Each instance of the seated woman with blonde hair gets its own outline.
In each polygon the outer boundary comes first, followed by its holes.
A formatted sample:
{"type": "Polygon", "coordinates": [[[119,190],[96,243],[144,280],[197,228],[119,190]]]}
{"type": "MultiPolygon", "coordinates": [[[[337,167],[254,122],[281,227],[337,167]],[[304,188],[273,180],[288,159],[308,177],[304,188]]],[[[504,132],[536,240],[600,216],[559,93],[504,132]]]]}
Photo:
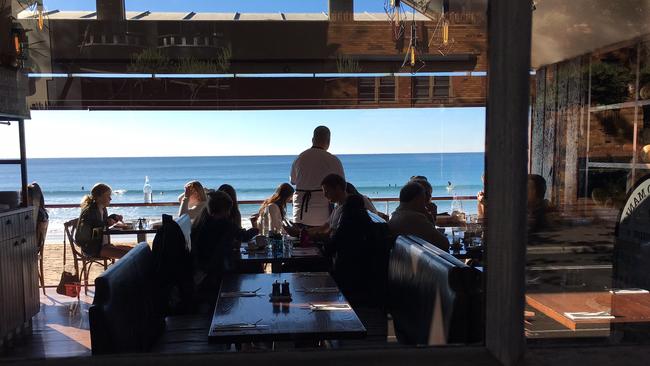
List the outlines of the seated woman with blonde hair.
{"type": "Polygon", "coordinates": [[[286,216],[286,208],[287,202],[291,200],[295,189],[289,183],[283,183],[278,186],[272,196],[266,199],[262,204],[259,210],[258,219],[258,229],[262,235],[268,235],[270,231],[281,233],[282,231],[283,222],[286,216]]]}
{"type": "Polygon", "coordinates": [[[113,258],[120,258],[126,254],[132,247],[125,245],[116,245],[110,244],[109,236],[106,233],[106,229],[112,226],[120,225],[122,218],[120,215],[108,215],[107,208],[112,200],[111,195],[113,190],[107,185],[102,183],[98,183],[93,186],[90,194],[85,196],[81,203],[81,213],[78,221],[75,239],[85,255],[94,257],[113,258]]]}
{"type": "Polygon", "coordinates": [[[191,181],[185,184],[184,189],[184,193],[179,196],[180,206],[178,215],[180,216],[186,213],[188,214],[192,222],[199,217],[206,205],[207,197],[205,190],[201,183],[195,180],[196,181],[191,181]]]}

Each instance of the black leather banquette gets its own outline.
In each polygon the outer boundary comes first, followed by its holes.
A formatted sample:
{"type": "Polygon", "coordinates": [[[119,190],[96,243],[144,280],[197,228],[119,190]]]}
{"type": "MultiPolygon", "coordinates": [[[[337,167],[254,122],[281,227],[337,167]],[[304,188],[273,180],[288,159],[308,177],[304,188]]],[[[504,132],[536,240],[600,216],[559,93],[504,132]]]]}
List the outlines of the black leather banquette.
{"type": "Polygon", "coordinates": [[[433,345],[480,342],[483,334],[483,321],[481,272],[466,265],[448,253],[415,236],[398,236],[390,256],[388,276],[389,310],[393,318],[396,335],[400,343],[409,344],[433,345]]]}
{"type": "Polygon", "coordinates": [[[140,243],[95,280],[96,291],[93,303],[89,310],[90,329],[92,349],[93,354],[140,352],[148,350],[164,329],[164,315],[161,302],[157,301],[159,297],[157,284],[152,283],[154,266],[153,256],[147,243],[140,243]]]}
{"type": "Polygon", "coordinates": [[[119,260],[95,280],[96,292],[89,314],[92,354],[137,352],[147,352],[165,329],[165,316],[169,314],[169,291],[172,285],[178,282],[177,273],[173,270],[179,263],[178,253],[187,247],[184,233],[189,233],[189,220],[184,217],[174,220],[169,216],[164,215],[162,228],[157,231],[153,253],[147,242],[140,243],[119,260]]]}

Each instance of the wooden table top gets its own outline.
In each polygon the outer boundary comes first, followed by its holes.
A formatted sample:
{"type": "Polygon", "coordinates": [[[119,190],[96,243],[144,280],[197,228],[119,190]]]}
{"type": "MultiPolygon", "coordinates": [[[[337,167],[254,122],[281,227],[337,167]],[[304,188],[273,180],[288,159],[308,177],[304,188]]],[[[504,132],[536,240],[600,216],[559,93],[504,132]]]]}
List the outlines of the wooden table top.
{"type": "Polygon", "coordinates": [[[526,294],[526,300],[529,305],[570,329],[575,330],[596,324],[608,325],[612,323],[631,323],[650,322],[650,293],[612,293],[608,291],[598,292],[552,293],[526,294]],[[614,317],[609,319],[604,318],[598,319],[594,318],[586,319],[571,319],[566,313],[577,313],[584,312],[592,313],[603,312],[614,317]]]}
{"type": "Polygon", "coordinates": [[[240,274],[224,275],[222,282],[219,297],[217,301],[208,336],[210,342],[225,343],[264,341],[286,341],[363,338],[366,334],[366,329],[352,309],[321,310],[317,311],[310,309],[310,304],[331,304],[338,305],[349,304],[330,275],[325,272],[307,272],[303,273],[258,274],[240,274]],[[284,303],[271,303],[269,295],[272,290],[272,285],[276,280],[282,282],[288,280],[293,301],[284,303]],[[253,291],[259,288],[258,296],[250,297],[226,297],[229,292],[244,291],[253,291]],[[217,329],[232,324],[255,324],[256,322],[260,327],[250,329],[217,329]],[[314,290],[323,292],[309,292],[314,290]]]}

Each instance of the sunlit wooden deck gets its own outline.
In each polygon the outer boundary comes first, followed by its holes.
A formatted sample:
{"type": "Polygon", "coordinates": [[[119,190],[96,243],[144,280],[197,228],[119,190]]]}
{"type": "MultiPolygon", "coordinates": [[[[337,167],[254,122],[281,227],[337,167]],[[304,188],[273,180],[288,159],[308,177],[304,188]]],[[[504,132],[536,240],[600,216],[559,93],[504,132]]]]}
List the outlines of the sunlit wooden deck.
{"type": "Polygon", "coordinates": [[[40,311],[33,319],[32,328],[33,334],[17,341],[6,350],[2,358],[47,358],[85,356],[91,356],[91,346],[88,316],[88,309],[92,303],[94,288],[90,287],[87,295],[82,293],[79,300],[69,297],[57,294],[54,288],[46,288],[46,295],[41,294],[40,301],[41,306],[40,311]]]}
{"type": "MultiPolygon", "coordinates": [[[[4,353],[0,353],[0,363],[31,359],[44,359],[91,356],[91,343],[88,310],[92,303],[94,294],[94,287],[90,286],[87,295],[82,293],[79,299],[69,297],[57,294],[55,288],[47,288],[44,296],[41,292],[40,301],[40,312],[33,318],[32,329],[32,334],[8,344],[4,353]]],[[[205,345],[197,345],[194,337],[186,342],[176,342],[173,338],[177,336],[174,332],[164,350],[154,348],[153,353],[186,353],[225,352],[229,349],[209,347],[206,339],[205,345]]],[[[386,341],[367,344],[352,341],[348,341],[343,344],[336,342],[331,342],[324,344],[325,348],[350,348],[385,347],[389,345],[397,345],[391,321],[389,319],[389,333],[386,341]]],[[[295,348],[294,342],[278,342],[271,348],[277,350],[295,348]]],[[[240,350],[249,351],[270,350],[266,345],[251,345],[240,350]]],[[[237,351],[236,347],[232,347],[231,351],[237,351]]]]}

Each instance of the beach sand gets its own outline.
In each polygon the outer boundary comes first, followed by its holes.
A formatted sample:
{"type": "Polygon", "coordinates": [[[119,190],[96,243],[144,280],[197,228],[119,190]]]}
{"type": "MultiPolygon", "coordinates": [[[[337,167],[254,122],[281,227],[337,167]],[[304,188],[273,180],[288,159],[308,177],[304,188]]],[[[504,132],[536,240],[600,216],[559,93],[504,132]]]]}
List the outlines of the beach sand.
{"type": "MultiPolygon", "coordinates": [[[[63,261],[63,244],[55,244],[49,243],[44,246],[44,258],[43,269],[46,286],[57,286],[61,278],[61,274],[64,268],[63,261]]],[[[66,244],[66,259],[65,270],[74,274],[75,272],[73,257],[69,244],[66,244]]],[[[99,266],[96,264],[92,264],[89,279],[89,285],[94,284],[94,279],[104,271],[103,266],[99,266]]],[[[132,243],[118,243],[121,244],[125,244],[136,245],[132,243]]]]}

